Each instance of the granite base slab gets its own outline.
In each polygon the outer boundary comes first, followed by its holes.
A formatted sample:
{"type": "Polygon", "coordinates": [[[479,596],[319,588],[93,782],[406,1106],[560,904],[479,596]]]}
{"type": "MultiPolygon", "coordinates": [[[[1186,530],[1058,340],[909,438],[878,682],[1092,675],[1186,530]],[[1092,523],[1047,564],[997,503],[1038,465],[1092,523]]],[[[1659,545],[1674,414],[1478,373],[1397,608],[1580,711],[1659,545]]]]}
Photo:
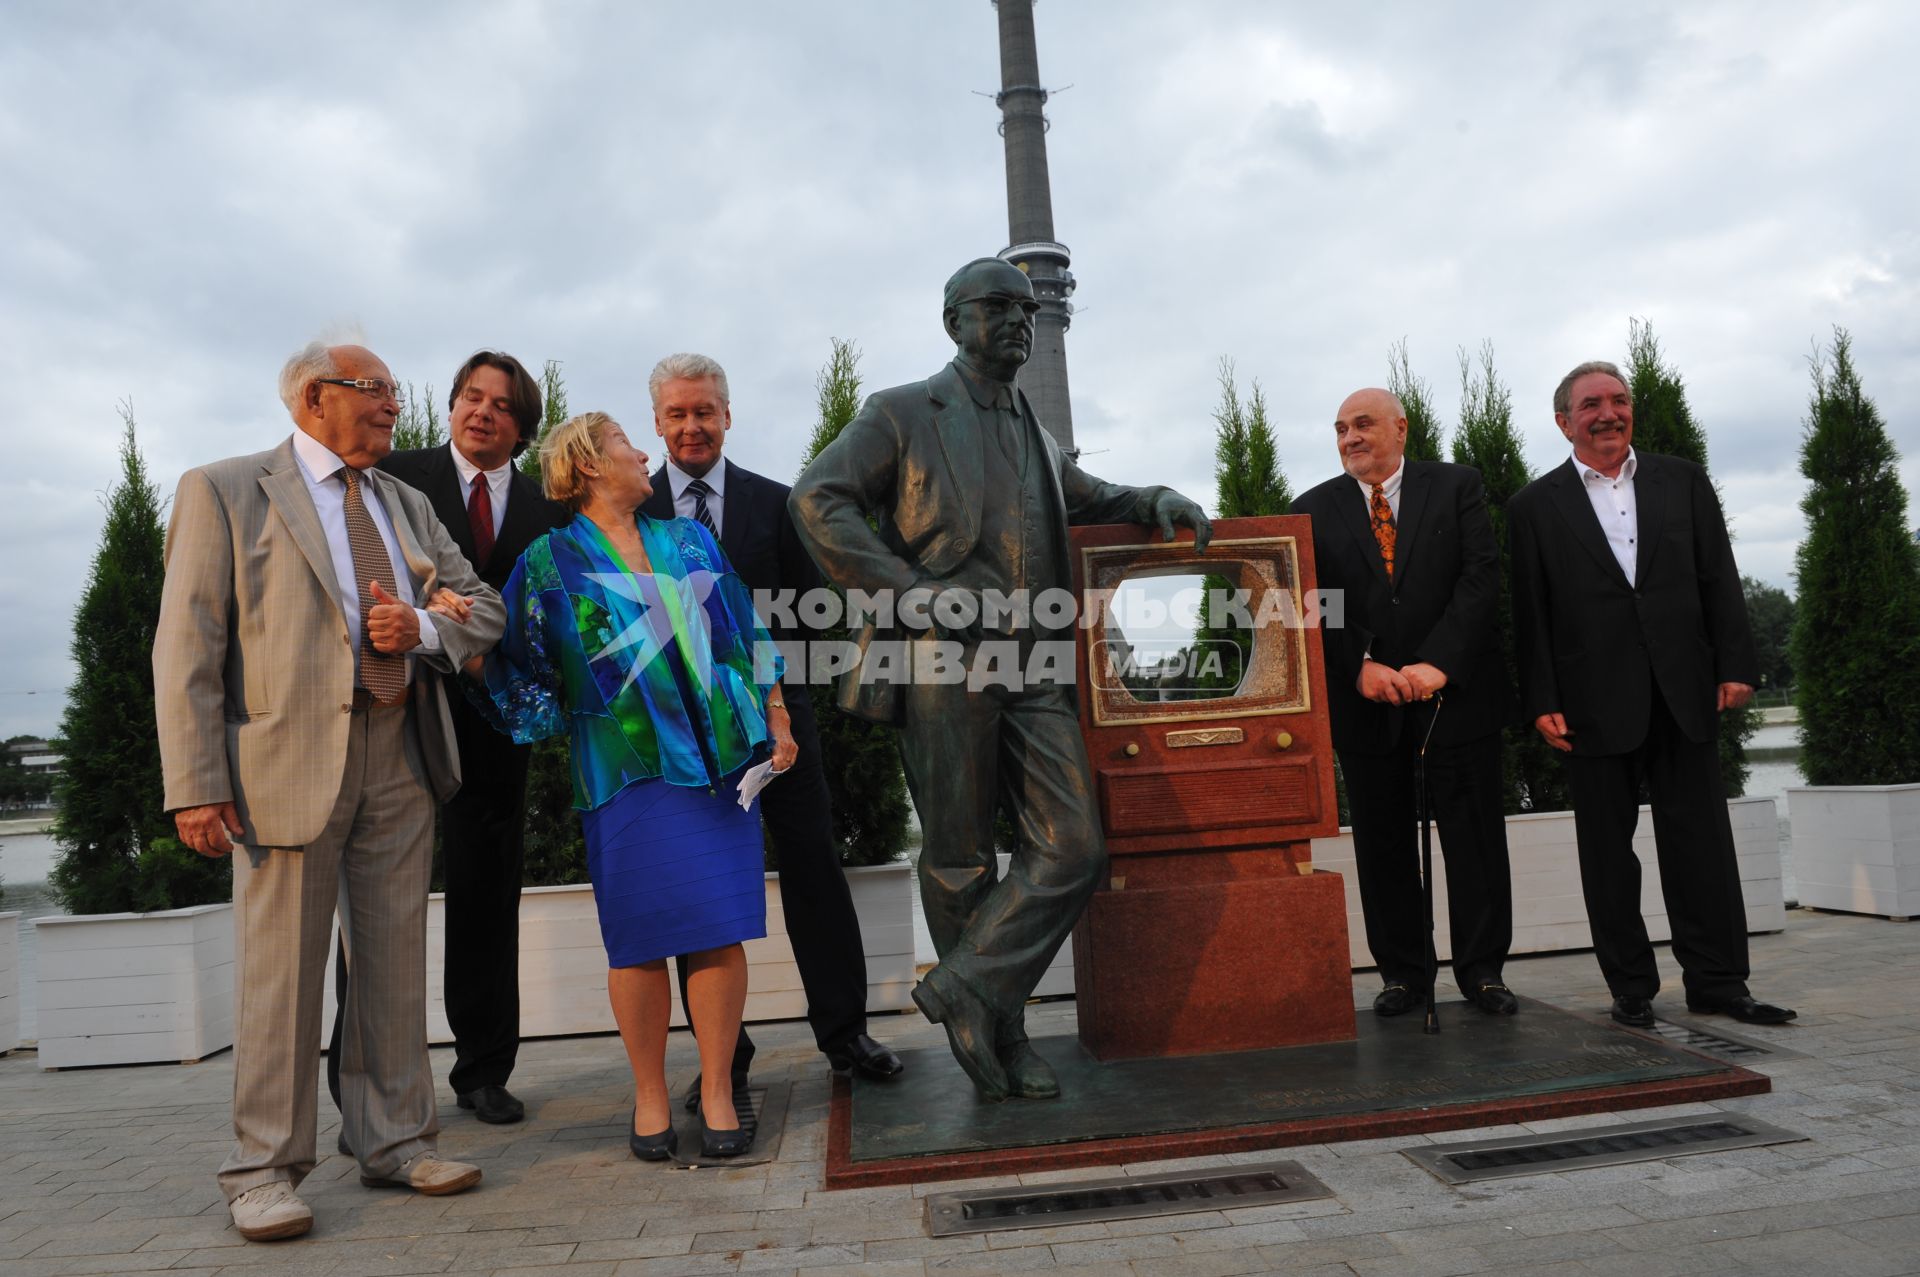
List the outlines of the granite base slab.
{"type": "Polygon", "coordinates": [[[902,1051],[907,1071],[890,1081],[836,1079],[829,1121],[826,1186],[836,1188],[937,1180],[1225,1153],[1480,1126],[1762,1093],[1770,1088],[1768,1077],[1594,1017],[1525,999],[1517,1016],[1489,1016],[1461,1001],[1439,1007],[1440,1034],[1423,1034],[1420,1014],[1388,1019],[1361,1014],[1357,1040],[1213,1055],[1101,1062],[1090,1057],[1071,1034],[1036,1037],[1033,1044],[1058,1072],[1064,1093],[1058,1100],[984,1103],[943,1046],[902,1051]]]}

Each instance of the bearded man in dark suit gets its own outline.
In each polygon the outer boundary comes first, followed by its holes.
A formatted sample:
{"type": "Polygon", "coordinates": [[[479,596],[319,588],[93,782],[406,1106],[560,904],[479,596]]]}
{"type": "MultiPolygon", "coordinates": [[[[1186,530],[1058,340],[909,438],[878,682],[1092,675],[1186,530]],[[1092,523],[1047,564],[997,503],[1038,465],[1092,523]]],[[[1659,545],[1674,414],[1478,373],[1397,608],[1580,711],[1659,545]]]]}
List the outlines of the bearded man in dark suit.
{"type": "MultiPolygon", "coordinates": [[[[791,661],[783,695],[799,753],[794,765],[761,792],[761,808],[776,851],[784,918],[807,999],[809,1025],[834,1072],[887,1079],[904,1070],[898,1055],[869,1035],[866,1012],[867,970],[858,917],[832,841],[831,805],[803,661],[791,661]]],[[[794,599],[825,585],[798,537],[787,509],[788,487],[722,459],[731,419],[728,382],[722,366],[704,355],[682,353],[662,359],[648,378],[656,428],[665,445],[666,461],[653,476],[653,494],[641,509],[654,518],[689,517],[708,526],[741,579],[759,597],[791,593],[794,599]]],[[[735,1094],[745,1090],[755,1047],[743,1024],[735,1049],[733,1071],[735,1094]]],[[[763,618],[775,640],[805,639],[777,613],[763,618]]],[[[687,965],[678,963],[684,1005],[687,965]]],[[[687,1097],[690,1109],[698,1100],[698,1079],[687,1097]]]]}
{"type": "MultiPolygon", "coordinates": [[[[507,1089],[519,1046],[518,922],[524,858],[526,797],[530,750],[492,727],[468,702],[455,673],[447,691],[465,784],[439,811],[445,883],[444,1003],[457,1050],[449,1081],[460,1105],[485,1122],[502,1124],[522,1121],[525,1105],[507,1089]]],[[[445,530],[482,580],[496,590],[503,587],[520,555],[540,534],[569,521],[568,513],[512,464],[536,438],[543,414],[539,384],[517,358],[481,349],[456,371],[448,403],[449,444],[389,454],[378,467],[426,495],[445,530]]],[[[337,1101],[338,1024],[327,1072],[337,1101]]],[[[344,995],[344,973],[336,969],[336,983],[344,995]]]]}
{"type": "Polygon", "coordinates": [[[1509,505],[1513,538],[1514,620],[1525,713],[1545,740],[1566,759],[1584,894],[1597,958],[1613,997],[1612,1019],[1632,1026],[1649,1027],[1660,976],[1640,908],[1640,867],[1631,846],[1643,782],[1650,794],[1660,875],[1689,1010],[1764,1024],[1783,1023],[1796,1013],[1750,996],[1746,920],[1717,749],[1718,713],[1747,704],[1759,671],[1741,584],[1718,499],[1704,469],[1684,459],[1634,451],[1632,395],[1618,367],[1595,360],[1575,367],[1554,391],[1555,422],[1572,445],[1573,457],[1517,493],[1509,505]]]}
{"type": "Polygon", "coordinates": [[[1344,626],[1327,632],[1325,648],[1332,733],[1350,799],[1357,873],[1368,943],[1385,985],[1373,1004],[1376,1014],[1392,1017],[1425,1003],[1429,981],[1426,916],[1417,864],[1416,756],[1432,728],[1425,764],[1429,803],[1437,819],[1444,848],[1454,980],[1469,1001],[1490,1014],[1514,1014],[1518,1001],[1501,981],[1512,928],[1511,884],[1502,799],[1501,730],[1512,714],[1512,693],[1498,641],[1499,555],[1479,472],[1468,466],[1405,460],[1406,416],[1398,399],[1383,389],[1365,389],[1346,398],[1333,425],[1344,473],[1295,499],[1290,512],[1312,516],[1319,589],[1343,591],[1344,626]]]}

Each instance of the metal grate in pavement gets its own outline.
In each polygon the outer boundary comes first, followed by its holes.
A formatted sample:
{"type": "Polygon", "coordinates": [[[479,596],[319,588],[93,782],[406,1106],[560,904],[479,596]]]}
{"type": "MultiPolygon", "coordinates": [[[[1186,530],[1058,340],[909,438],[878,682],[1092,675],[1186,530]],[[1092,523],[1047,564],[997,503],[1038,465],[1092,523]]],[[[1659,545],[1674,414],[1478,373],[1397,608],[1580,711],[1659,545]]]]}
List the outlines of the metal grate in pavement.
{"type": "Polygon", "coordinates": [[[1149,1176],[1125,1176],[1075,1183],[1057,1183],[1034,1188],[977,1190],[928,1195],[926,1221],[930,1237],[1054,1226],[1331,1198],[1333,1192],[1295,1161],[1237,1166],[1211,1175],[1182,1172],[1149,1176]]]}
{"type": "Polygon", "coordinates": [[[1775,1059],[1804,1058],[1801,1053],[1779,1045],[1741,1036],[1716,1027],[1711,1028],[1696,1022],[1656,1018],[1654,1025],[1646,1030],[1674,1044],[1734,1063],[1740,1063],[1765,1057],[1775,1059]]]}
{"type": "Polygon", "coordinates": [[[1526,1136],[1404,1149],[1403,1154],[1442,1180],[1456,1184],[1491,1179],[1665,1159],[1681,1155],[1799,1141],[1807,1138],[1743,1114],[1670,1119],[1617,1125],[1550,1136],[1526,1136]]]}

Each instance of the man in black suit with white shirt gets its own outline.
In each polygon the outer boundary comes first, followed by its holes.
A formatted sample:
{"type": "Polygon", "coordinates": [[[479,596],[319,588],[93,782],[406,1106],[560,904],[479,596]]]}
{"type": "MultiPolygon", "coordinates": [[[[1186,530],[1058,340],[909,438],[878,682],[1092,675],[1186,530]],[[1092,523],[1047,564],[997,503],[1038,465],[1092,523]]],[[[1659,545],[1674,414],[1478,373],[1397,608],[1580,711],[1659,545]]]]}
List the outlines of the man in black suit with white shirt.
{"type": "Polygon", "coordinates": [[[1632,847],[1642,783],[1649,790],[1662,886],[1689,1010],[1760,1024],[1782,1024],[1796,1012],[1755,1000],[1750,994],[1746,920],[1717,750],[1718,713],[1747,704],[1759,670],[1739,576],[1718,499],[1704,469],[1688,461],[1632,449],[1633,405],[1627,382],[1615,365],[1595,360],[1575,367],[1554,391],[1555,422],[1572,445],[1573,457],[1517,493],[1509,504],[1513,541],[1514,623],[1525,716],[1566,761],[1583,887],[1598,962],[1613,996],[1612,1019],[1638,1027],[1651,1027],[1659,973],[1640,907],[1640,867],[1632,847]]]}
{"type": "MultiPolygon", "coordinates": [[[[807,997],[810,1028],[834,1071],[884,1079],[902,1072],[900,1057],[867,1034],[865,959],[857,915],[833,845],[830,800],[804,668],[788,668],[784,695],[799,753],[796,763],[761,793],[761,808],[776,850],[785,924],[807,997]]],[[[787,510],[789,487],[723,460],[722,452],[731,421],[727,378],[720,364],[701,354],[674,354],[660,361],[648,378],[656,425],[667,455],[642,511],[655,518],[690,517],[707,524],[747,588],[756,592],[804,594],[825,584],[797,535],[787,510]]],[[[755,1048],[743,1025],[732,1062],[735,1090],[744,1089],[755,1048]]],[[[764,618],[777,641],[806,638],[776,617],[764,618]]],[[[686,968],[680,963],[680,981],[684,1000],[686,968]]]]}
{"type": "MultiPolygon", "coordinates": [[[[463,786],[439,811],[446,895],[444,1001],[457,1055],[449,1080],[461,1106],[485,1122],[500,1124],[522,1121],[525,1105],[507,1089],[519,1046],[518,929],[530,746],[516,744],[472,709],[454,673],[448,696],[463,775],[463,786]]],[[[450,443],[389,454],[378,467],[425,494],[455,544],[487,585],[502,590],[520,554],[541,534],[568,521],[567,512],[513,464],[537,436],[543,412],[539,384],[517,358],[481,349],[456,371],[448,404],[450,443]]],[[[338,1024],[329,1058],[329,1083],[337,1098],[338,1024]]]]}

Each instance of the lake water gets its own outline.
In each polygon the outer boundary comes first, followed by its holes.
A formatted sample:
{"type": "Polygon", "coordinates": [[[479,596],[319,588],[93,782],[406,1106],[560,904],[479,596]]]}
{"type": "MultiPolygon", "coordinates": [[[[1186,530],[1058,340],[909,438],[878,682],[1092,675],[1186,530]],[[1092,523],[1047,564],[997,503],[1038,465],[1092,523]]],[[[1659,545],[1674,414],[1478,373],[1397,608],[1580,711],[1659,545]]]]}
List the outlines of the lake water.
{"type": "Polygon", "coordinates": [[[19,910],[19,970],[20,1032],[22,1040],[32,1041],[36,1038],[35,991],[36,958],[34,950],[35,930],[30,924],[31,919],[65,912],[51,898],[44,884],[58,853],[50,834],[38,832],[0,834],[0,892],[0,913],[19,910]]]}

